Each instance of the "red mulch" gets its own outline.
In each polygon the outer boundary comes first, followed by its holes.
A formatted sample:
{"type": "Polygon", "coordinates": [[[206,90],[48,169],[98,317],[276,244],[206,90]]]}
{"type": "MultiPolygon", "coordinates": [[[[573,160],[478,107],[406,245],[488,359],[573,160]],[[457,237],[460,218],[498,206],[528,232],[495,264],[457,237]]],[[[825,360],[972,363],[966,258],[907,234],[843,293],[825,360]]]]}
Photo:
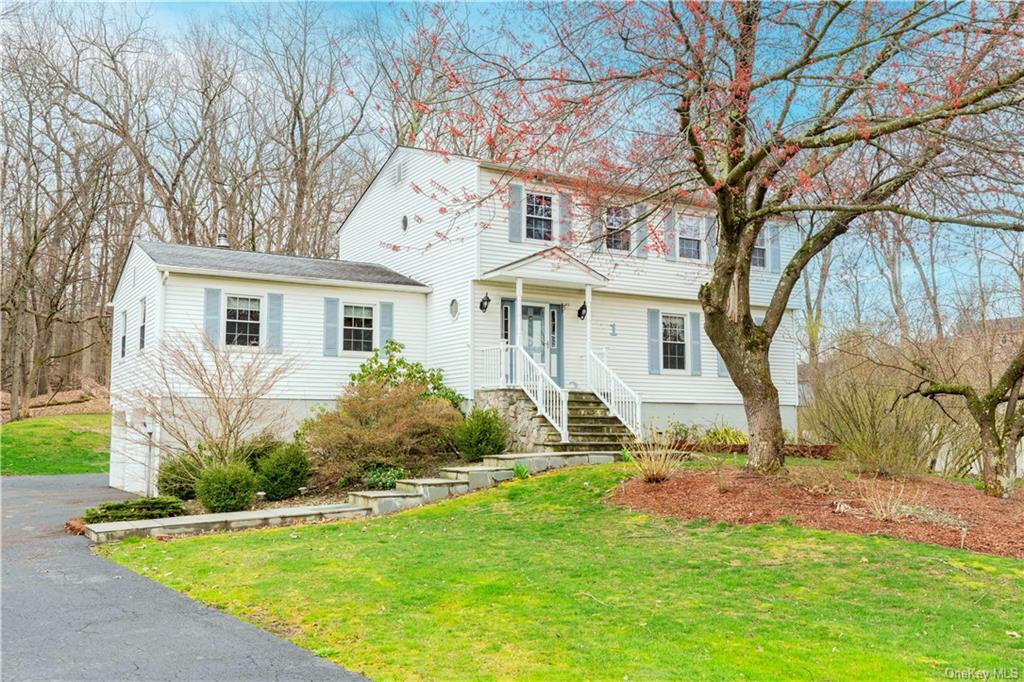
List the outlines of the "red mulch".
{"type": "MultiPolygon", "coordinates": [[[[798,457],[814,459],[836,459],[837,447],[832,444],[803,444],[787,443],[782,446],[785,457],[798,457]]],[[[719,445],[693,443],[677,439],[672,445],[672,449],[688,452],[714,453],[725,452],[736,454],[746,454],[749,444],[719,445]]]]}
{"type": "MultiPolygon", "coordinates": [[[[904,499],[942,518],[930,519],[905,518],[898,521],[883,521],[858,514],[866,514],[862,483],[844,480],[840,476],[805,472],[764,477],[729,468],[722,471],[720,478],[714,472],[696,471],[679,472],[671,480],[658,484],[645,483],[638,478],[628,481],[615,492],[611,500],[636,510],[687,520],[705,519],[736,524],[771,523],[784,518],[801,527],[871,535],[882,534],[901,539],[959,548],[975,551],[1024,559],[1024,489],[1017,489],[1011,499],[998,499],[987,496],[970,485],[931,477],[920,478],[906,482],[904,499]],[[850,506],[855,513],[835,512],[837,500],[850,506]],[[813,479],[818,476],[829,476],[829,483],[813,479]],[[966,525],[966,537],[958,525],[966,525]]],[[[878,481],[878,485],[893,485],[887,481],[878,481]]]]}

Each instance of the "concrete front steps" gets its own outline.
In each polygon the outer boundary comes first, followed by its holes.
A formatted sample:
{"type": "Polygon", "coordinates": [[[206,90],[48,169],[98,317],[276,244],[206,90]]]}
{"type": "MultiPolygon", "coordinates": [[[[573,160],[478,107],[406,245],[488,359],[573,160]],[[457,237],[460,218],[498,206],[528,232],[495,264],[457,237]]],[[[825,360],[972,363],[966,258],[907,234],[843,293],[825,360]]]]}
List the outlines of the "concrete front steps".
{"type": "Polygon", "coordinates": [[[440,478],[405,479],[397,481],[395,490],[368,490],[349,493],[348,501],[351,505],[367,507],[374,514],[385,514],[438,501],[445,498],[493,486],[513,478],[516,465],[521,464],[532,474],[563,467],[593,464],[609,463],[615,460],[617,453],[605,451],[575,451],[571,452],[511,453],[485,457],[480,465],[455,466],[442,468],[440,478]]]}

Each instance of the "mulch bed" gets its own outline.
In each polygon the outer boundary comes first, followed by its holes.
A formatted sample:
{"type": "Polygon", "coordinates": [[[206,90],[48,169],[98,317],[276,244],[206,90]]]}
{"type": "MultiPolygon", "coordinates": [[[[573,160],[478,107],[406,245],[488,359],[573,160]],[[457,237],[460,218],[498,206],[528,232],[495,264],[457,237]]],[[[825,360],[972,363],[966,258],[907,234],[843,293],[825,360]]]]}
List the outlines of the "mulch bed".
{"type": "Polygon", "coordinates": [[[803,472],[766,477],[748,474],[735,468],[727,468],[720,472],[692,471],[679,472],[665,483],[651,484],[634,478],[618,488],[610,499],[632,509],[685,520],[705,519],[736,524],[772,523],[784,518],[801,527],[871,535],[886,535],[896,538],[1024,559],[1024,489],[1017,489],[1011,499],[995,499],[969,485],[931,477],[923,477],[905,482],[903,498],[914,505],[914,517],[884,522],[868,515],[864,498],[864,485],[894,486],[890,481],[850,481],[832,474],[827,482],[811,480],[809,476],[830,476],[803,472]]]}

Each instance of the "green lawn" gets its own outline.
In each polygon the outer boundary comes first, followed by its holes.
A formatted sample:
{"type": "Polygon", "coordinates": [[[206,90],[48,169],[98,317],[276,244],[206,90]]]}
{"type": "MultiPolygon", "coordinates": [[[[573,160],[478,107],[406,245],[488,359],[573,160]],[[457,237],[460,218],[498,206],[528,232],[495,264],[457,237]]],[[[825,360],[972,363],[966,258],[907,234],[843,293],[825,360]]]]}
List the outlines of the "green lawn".
{"type": "Polygon", "coordinates": [[[98,473],[108,471],[111,416],[107,414],[89,414],[31,418],[0,425],[0,472],[4,475],[98,473]]]}
{"type": "Polygon", "coordinates": [[[898,679],[943,678],[947,669],[1022,667],[1024,642],[1007,633],[1024,631],[1024,562],[893,540],[802,529],[787,524],[745,527],[682,524],[603,504],[605,493],[625,477],[624,464],[564,470],[397,515],[372,520],[198,537],[169,542],[131,541],[101,547],[98,551],[131,569],[275,633],[372,679],[541,679],[634,680],[699,678],[898,679]]]}

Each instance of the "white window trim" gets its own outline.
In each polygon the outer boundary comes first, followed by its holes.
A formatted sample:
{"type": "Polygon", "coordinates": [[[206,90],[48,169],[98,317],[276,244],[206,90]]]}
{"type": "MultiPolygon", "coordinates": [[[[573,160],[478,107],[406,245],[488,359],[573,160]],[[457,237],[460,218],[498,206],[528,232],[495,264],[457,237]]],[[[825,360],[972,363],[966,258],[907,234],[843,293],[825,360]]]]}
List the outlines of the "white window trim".
{"type": "Polygon", "coordinates": [[[138,301],[139,320],[136,326],[138,349],[140,353],[145,353],[145,348],[142,344],[144,341],[148,346],[149,336],[149,325],[148,320],[149,314],[147,297],[143,296],[138,301]],[[143,332],[143,327],[146,330],[143,332]]]}
{"type": "Polygon", "coordinates": [[[338,329],[338,356],[370,357],[373,353],[373,349],[380,349],[380,325],[379,306],[378,302],[367,302],[356,300],[348,300],[340,299],[339,304],[338,329]],[[344,350],[344,313],[346,305],[353,306],[368,307],[372,309],[372,332],[371,351],[344,350]]]}
{"type": "Polygon", "coordinates": [[[706,256],[705,251],[706,249],[705,240],[702,234],[703,220],[702,216],[686,214],[687,213],[676,213],[676,228],[675,232],[677,255],[679,260],[684,260],[694,262],[703,262],[706,256]],[[682,239],[688,239],[696,241],[698,245],[698,256],[696,257],[685,255],[682,248],[682,239]],[[696,235],[684,234],[680,226],[691,221],[695,221],[696,228],[696,235]]]}
{"type": "Polygon", "coordinates": [[[223,313],[221,317],[220,338],[224,349],[233,352],[259,352],[265,349],[266,339],[266,326],[264,317],[266,310],[266,294],[232,292],[223,294],[222,303],[223,313]],[[227,318],[227,302],[229,297],[260,299],[259,344],[255,346],[247,345],[228,344],[226,332],[227,318]]]}
{"type": "Polygon", "coordinates": [[[758,236],[755,242],[754,249],[760,249],[764,252],[763,265],[757,265],[753,262],[753,248],[751,254],[751,267],[761,270],[766,270],[768,266],[768,257],[769,259],[768,246],[766,232],[767,226],[764,226],[758,236]]]}
{"type": "Polygon", "coordinates": [[[523,201],[522,220],[523,238],[525,242],[531,242],[541,244],[551,244],[558,241],[558,222],[560,218],[558,211],[558,207],[557,194],[549,191],[524,187],[523,192],[523,201]],[[532,194],[551,198],[552,213],[551,222],[551,239],[541,239],[530,237],[527,227],[528,210],[527,212],[528,196],[532,194]]]}
{"type": "Polygon", "coordinates": [[[684,376],[692,376],[692,364],[690,360],[689,354],[691,350],[689,335],[689,322],[688,311],[663,310],[659,312],[659,325],[658,329],[659,337],[659,352],[658,359],[661,372],[684,376]],[[677,317],[682,318],[683,322],[684,369],[672,368],[668,368],[664,366],[664,341],[663,318],[667,315],[673,317],[677,317]]]}
{"type": "Polygon", "coordinates": [[[626,249],[609,246],[608,240],[609,236],[608,211],[615,209],[620,209],[627,212],[626,221],[628,224],[633,218],[627,207],[605,207],[602,216],[602,223],[604,228],[604,232],[602,236],[602,245],[607,251],[625,254],[631,254],[634,249],[634,240],[636,224],[629,225],[623,232],[627,233],[629,238],[629,243],[626,249]]]}

